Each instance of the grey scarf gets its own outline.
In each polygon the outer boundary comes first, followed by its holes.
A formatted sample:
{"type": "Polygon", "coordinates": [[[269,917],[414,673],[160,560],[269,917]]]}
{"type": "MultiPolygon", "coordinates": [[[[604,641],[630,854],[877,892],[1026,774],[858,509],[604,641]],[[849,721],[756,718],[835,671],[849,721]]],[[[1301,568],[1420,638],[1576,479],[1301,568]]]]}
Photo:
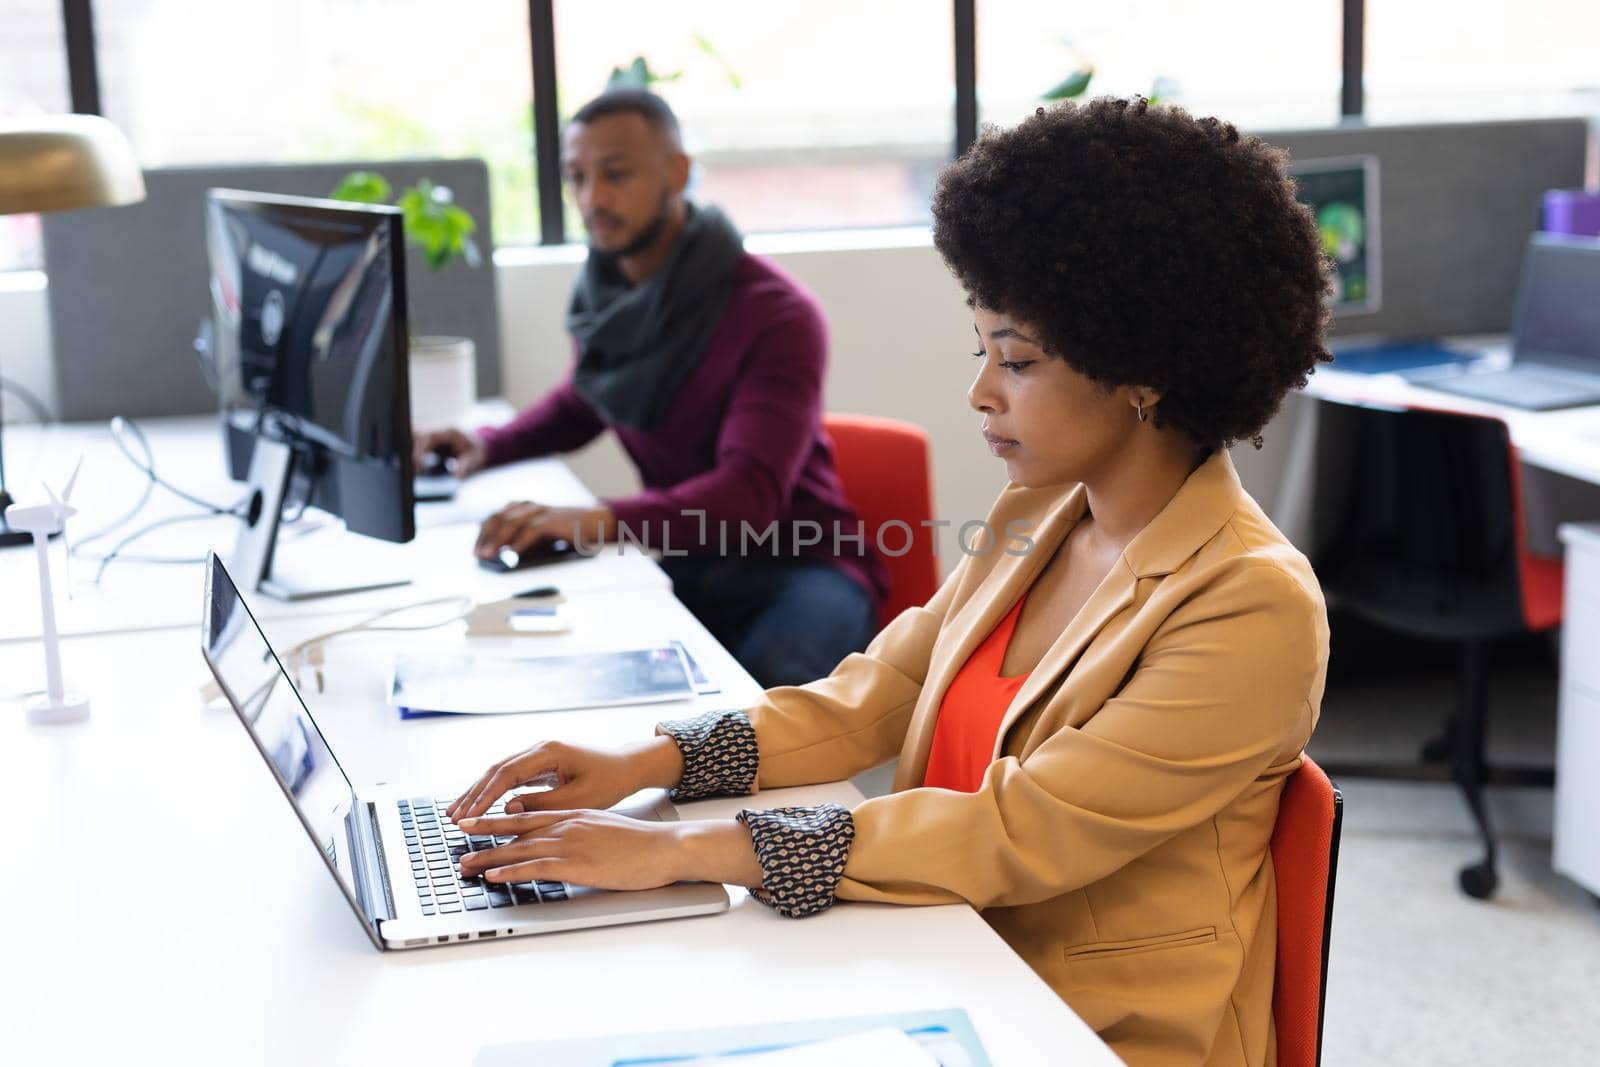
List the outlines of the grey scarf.
{"type": "Polygon", "coordinates": [[[729,299],[735,270],[743,253],[741,236],[717,208],[688,206],[687,218],[663,269],[638,286],[629,286],[614,256],[592,251],[575,286],[566,324],[581,348],[573,382],[579,393],[611,423],[648,431],[657,426],[684,383],[698,366],[729,299]]]}

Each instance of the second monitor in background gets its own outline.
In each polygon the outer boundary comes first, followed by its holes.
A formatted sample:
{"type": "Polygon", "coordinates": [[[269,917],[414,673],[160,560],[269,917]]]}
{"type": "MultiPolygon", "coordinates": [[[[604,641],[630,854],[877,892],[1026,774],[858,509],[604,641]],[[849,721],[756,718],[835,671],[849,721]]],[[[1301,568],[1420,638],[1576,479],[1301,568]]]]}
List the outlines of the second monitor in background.
{"type": "Polygon", "coordinates": [[[402,584],[410,579],[323,546],[286,555],[277,551],[282,513],[314,506],[343,519],[349,531],[393,542],[408,542],[415,537],[413,473],[407,370],[408,335],[401,213],[396,208],[216,189],[207,194],[207,231],[214,330],[209,362],[235,478],[247,473],[254,495],[232,565],[243,587],[290,600],[402,584]]]}
{"type": "Polygon", "coordinates": [[[1332,269],[1334,286],[1329,303],[1335,314],[1373,313],[1381,307],[1381,258],[1380,254],[1378,160],[1374,155],[1294,161],[1289,169],[1297,184],[1297,198],[1313,212],[1332,269]]]}

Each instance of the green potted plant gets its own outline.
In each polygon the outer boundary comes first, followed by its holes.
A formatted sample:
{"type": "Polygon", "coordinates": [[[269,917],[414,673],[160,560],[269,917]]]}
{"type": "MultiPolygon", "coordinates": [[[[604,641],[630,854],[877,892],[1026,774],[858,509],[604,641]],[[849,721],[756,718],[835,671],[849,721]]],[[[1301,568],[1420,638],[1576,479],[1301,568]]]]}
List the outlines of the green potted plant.
{"type": "MultiPolygon", "coordinates": [[[[652,70],[646,57],[638,54],[627,67],[613,66],[605,87],[607,91],[617,89],[638,89],[654,91],[657,85],[674,83],[684,76],[683,70],[665,73],[652,70]]],[[[734,90],[742,90],[743,82],[742,77],[709,39],[697,32],[691,35],[698,50],[707,56],[718,65],[724,78],[734,90]]]]}
{"type": "MultiPolygon", "coordinates": [[[[356,171],[347,175],[331,195],[335,199],[368,204],[393,204],[401,209],[407,243],[419,248],[426,263],[435,271],[444,270],[458,260],[470,267],[478,266],[482,257],[472,236],[478,226],[470,213],[455,203],[450,189],[423,178],[394,198],[391,185],[382,175],[371,171],[356,171]]],[[[465,337],[413,334],[410,339],[410,388],[413,425],[423,429],[459,425],[468,420],[470,407],[476,400],[476,357],[474,341],[465,337]]]]}
{"type": "MultiPolygon", "coordinates": [[[[1085,96],[1096,72],[1095,63],[1068,38],[1062,38],[1061,42],[1072,55],[1075,66],[1062,80],[1041,94],[1040,100],[1050,102],[1077,99],[1085,96]]],[[[1167,77],[1158,75],[1154,80],[1151,88],[1145,96],[1149,106],[1158,106],[1176,95],[1176,83],[1167,77]]]]}

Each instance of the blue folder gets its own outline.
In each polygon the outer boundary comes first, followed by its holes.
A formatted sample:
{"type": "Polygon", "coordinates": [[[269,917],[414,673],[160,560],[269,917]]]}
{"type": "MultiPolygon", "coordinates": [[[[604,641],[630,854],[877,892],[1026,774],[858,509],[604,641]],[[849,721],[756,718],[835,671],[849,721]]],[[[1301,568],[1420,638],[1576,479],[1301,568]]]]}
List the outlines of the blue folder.
{"type": "Polygon", "coordinates": [[[1477,357],[1474,353],[1457,350],[1429,340],[1404,340],[1334,349],[1332,367],[1337,370],[1365,374],[1397,373],[1425,368],[1450,366],[1469,362],[1477,357]]]}

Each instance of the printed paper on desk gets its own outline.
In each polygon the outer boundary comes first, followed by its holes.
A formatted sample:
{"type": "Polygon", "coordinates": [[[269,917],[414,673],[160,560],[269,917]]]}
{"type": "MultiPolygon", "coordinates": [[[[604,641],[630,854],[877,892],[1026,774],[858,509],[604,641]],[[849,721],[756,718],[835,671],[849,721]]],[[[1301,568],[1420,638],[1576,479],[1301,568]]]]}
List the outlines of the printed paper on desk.
{"type": "Polygon", "coordinates": [[[407,656],[396,661],[389,702],[406,718],[443,714],[502,714],[644,704],[694,699],[695,689],[681,651],[671,646],[522,657],[450,654],[407,656]]]}

